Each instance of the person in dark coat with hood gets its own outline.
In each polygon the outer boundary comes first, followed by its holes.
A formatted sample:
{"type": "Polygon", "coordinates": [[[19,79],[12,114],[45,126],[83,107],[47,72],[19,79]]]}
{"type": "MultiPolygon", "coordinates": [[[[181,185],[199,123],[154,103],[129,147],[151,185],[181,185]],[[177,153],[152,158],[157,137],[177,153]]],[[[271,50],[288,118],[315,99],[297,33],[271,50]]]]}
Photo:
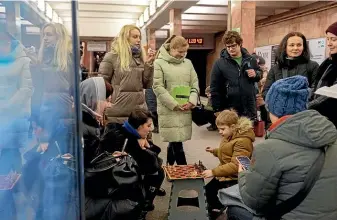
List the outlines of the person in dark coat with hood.
{"type": "Polygon", "coordinates": [[[107,99],[112,93],[112,88],[110,84],[101,77],[93,77],[85,80],[80,84],[80,89],[82,108],[82,127],[84,143],[84,166],[86,167],[90,162],[94,158],[100,153],[99,147],[101,134],[101,123],[103,118],[102,114],[105,108],[110,104],[107,99]]]}
{"type": "MultiPolygon", "coordinates": [[[[337,22],[330,25],[326,31],[327,46],[329,47],[330,57],[328,58],[320,65],[315,82],[315,90],[325,86],[332,86],[337,84],[337,22]]],[[[333,122],[337,128],[337,116],[336,112],[337,106],[337,99],[326,97],[327,96],[314,95],[314,99],[309,104],[309,108],[316,110],[333,122]]]]}
{"type": "MultiPolygon", "coordinates": [[[[89,172],[91,174],[85,176],[85,212],[87,220],[108,220],[135,219],[140,215],[141,211],[138,204],[143,202],[144,197],[142,193],[142,188],[138,187],[118,188],[109,181],[102,182],[101,178],[106,179],[111,179],[112,173],[107,172],[105,176],[94,176],[89,172]],[[109,190],[117,192],[109,194],[109,190]]],[[[110,104],[107,99],[112,93],[112,86],[102,77],[94,77],[84,80],[80,85],[80,89],[82,108],[82,126],[84,145],[84,167],[87,173],[87,169],[91,169],[93,167],[91,161],[102,153],[100,149],[100,145],[102,114],[105,108],[110,104]]],[[[120,156],[121,152],[113,152],[113,156],[120,156]]],[[[138,184],[140,186],[141,182],[140,180],[138,184]]]]}
{"type": "Polygon", "coordinates": [[[240,116],[245,116],[255,121],[257,112],[256,107],[256,94],[255,83],[259,82],[262,73],[255,58],[249,54],[247,50],[242,47],[243,40],[238,32],[232,31],[227,31],[222,40],[226,48],[221,51],[221,57],[214,63],[211,75],[211,82],[210,86],[211,88],[212,106],[215,112],[220,112],[225,109],[234,108],[240,116]]]}

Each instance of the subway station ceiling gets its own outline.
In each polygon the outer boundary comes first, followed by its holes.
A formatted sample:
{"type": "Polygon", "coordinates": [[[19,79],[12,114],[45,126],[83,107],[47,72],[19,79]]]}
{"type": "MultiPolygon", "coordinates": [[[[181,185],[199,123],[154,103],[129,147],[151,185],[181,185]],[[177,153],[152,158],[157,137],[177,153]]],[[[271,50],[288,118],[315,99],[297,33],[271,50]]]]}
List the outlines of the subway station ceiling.
{"type": "MultiPolygon", "coordinates": [[[[78,0],[79,4],[79,24],[90,23],[97,23],[97,25],[103,25],[107,23],[117,24],[118,27],[125,24],[136,23],[141,27],[158,29],[164,35],[170,27],[168,23],[169,16],[168,12],[170,8],[181,8],[183,12],[182,17],[183,33],[216,33],[225,30],[227,25],[228,5],[228,0],[171,0],[167,1],[163,0],[116,0],[112,1],[104,0],[78,0]]],[[[302,7],[317,2],[313,0],[309,1],[296,0],[290,1],[269,1],[263,0],[261,1],[256,1],[257,10],[255,19],[258,21],[274,15],[280,14],[296,8],[302,7]]],[[[64,21],[64,22],[71,21],[71,14],[69,0],[46,0],[64,21]]]]}
{"type": "MultiPolygon", "coordinates": [[[[160,37],[165,38],[170,27],[169,22],[169,10],[173,8],[178,8],[182,10],[182,28],[184,34],[212,34],[226,30],[228,11],[228,0],[77,0],[79,3],[78,21],[80,27],[85,28],[85,26],[96,25],[107,28],[117,29],[126,24],[136,24],[142,28],[152,28],[158,30],[156,34],[160,37]]],[[[255,18],[258,22],[275,15],[279,15],[288,11],[319,2],[326,2],[314,0],[309,1],[297,0],[275,1],[261,0],[256,2],[257,9],[255,18]]],[[[70,0],[24,0],[25,4],[33,2],[37,5],[45,4],[43,8],[47,8],[38,13],[45,15],[49,13],[50,20],[55,20],[55,16],[63,23],[71,23],[71,7],[70,0]]],[[[3,17],[4,9],[0,4],[0,17],[3,17]]],[[[325,1],[336,2],[332,0],[325,1]]],[[[24,23],[25,18],[22,19],[24,23]]]]}

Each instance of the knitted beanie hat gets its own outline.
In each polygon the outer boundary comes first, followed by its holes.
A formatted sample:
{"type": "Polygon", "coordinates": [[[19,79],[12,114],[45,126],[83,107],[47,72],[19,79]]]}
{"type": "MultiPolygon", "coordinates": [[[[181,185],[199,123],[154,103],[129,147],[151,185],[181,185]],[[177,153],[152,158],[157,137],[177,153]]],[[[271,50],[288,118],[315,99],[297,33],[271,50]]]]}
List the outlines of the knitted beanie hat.
{"type": "Polygon", "coordinates": [[[292,115],[307,109],[307,106],[310,92],[309,88],[309,84],[307,78],[302,76],[295,76],[283,79],[277,81],[272,85],[267,94],[265,102],[267,107],[268,111],[279,118],[288,115],[292,115]]]}

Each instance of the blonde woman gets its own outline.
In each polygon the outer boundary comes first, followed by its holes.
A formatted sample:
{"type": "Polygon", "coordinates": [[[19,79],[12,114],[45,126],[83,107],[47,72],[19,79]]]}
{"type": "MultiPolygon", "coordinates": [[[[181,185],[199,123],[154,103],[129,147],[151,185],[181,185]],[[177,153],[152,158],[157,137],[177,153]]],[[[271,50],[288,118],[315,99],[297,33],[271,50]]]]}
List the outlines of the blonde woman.
{"type": "Polygon", "coordinates": [[[134,25],[126,25],[120,30],[119,34],[112,44],[111,52],[107,53],[100,65],[99,69],[99,73],[112,85],[114,92],[111,99],[112,106],[106,109],[105,114],[108,119],[108,123],[117,123],[122,124],[136,107],[146,107],[145,100],[144,89],[151,88],[153,81],[153,69],[154,51],[150,51],[147,58],[145,58],[145,53],[142,49],[141,44],[141,33],[139,28],[134,25]]]}
{"type": "MultiPolygon", "coordinates": [[[[32,101],[32,119],[38,127],[42,127],[45,132],[45,137],[39,140],[43,142],[48,141],[54,132],[58,124],[68,120],[72,114],[72,89],[73,85],[72,78],[73,71],[71,38],[66,29],[62,24],[54,23],[48,23],[42,28],[41,35],[41,43],[38,55],[37,64],[32,66],[32,74],[34,90],[32,101]]],[[[67,147],[68,144],[64,144],[63,147],[67,147]]],[[[66,153],[69,149],[65,149],[66,153]]]]}
{"type": "Polygon", "coordinates": [[[197,92],[192,92],[189,96],[188,100],[183,104],[180,104],[172,95],[172,91],[176,88],[185,86],[196,89],[199,92],[198,78],[191,61],[185,58],[189,47],[186,39],[181,36],[173,36],[164,43],[160,49],[157,58],[154,63],[154,83],[153,88],[157,98],[159,126],[160,135],[164,142],[169,142],[167,157],[168,164],[173,165],[176,161],[178,165],[183,165],[187,163],[183,147],[183,142],[191,139],[192,131],[192,122],[191,109],[196,105],[198,96],[197,92]]]}

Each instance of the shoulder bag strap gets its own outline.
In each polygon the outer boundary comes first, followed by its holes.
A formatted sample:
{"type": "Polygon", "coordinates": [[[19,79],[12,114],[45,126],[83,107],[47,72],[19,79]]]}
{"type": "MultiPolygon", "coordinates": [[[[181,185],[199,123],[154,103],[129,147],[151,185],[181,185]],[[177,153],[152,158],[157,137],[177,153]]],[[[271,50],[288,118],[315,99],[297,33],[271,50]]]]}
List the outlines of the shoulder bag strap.
{"type": "Polygon", "coordinates": [[[198,90],[199,89],[194,88],[191,88],[190,94],[191,93],[196,93],[198,97],[197,100],[197,105],[201,105],[201,101],[200,94],[198,90]]]}
{"type": "Polygon", "coordinates": [[[313,165],[311,167],[304,180],[304,182],[301,188],[298,193],[297,192],[294,196],[279,204],[273,209],[271,211],[267,216],[267,220],[277,220],[281,219],[282,216],[288,213],[294,209],[299,205],[301,204],[304,199],[305,199],[312,189],[319,177],[325,161],[325,148],[324,148],[321,153],[315,161],[313,165]]]}

